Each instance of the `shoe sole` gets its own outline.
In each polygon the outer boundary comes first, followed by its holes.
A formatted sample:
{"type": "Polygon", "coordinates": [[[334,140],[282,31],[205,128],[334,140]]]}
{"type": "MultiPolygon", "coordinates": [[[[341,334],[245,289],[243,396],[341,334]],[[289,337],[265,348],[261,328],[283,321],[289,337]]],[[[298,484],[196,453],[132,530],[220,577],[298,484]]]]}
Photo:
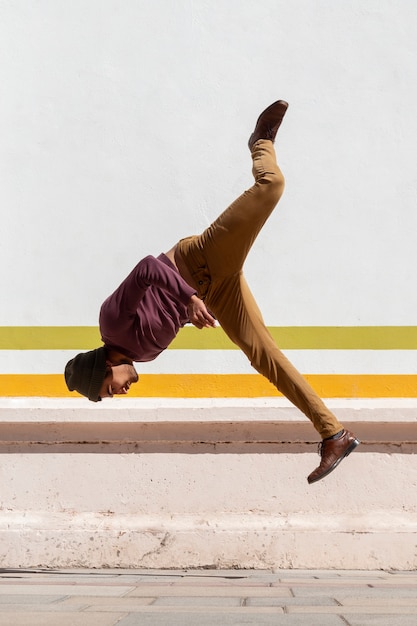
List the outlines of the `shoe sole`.
{"type": "Polygon", "coordinates": [[[342,460],[346,458],[356,447],[360,445],[361,441],[355,438],[355,439],[346,450],[344,454],[336,460],[334,464],[325,472],[318,477],[312,480],[308,480],[309,484],[312,484],[319,481],[327,476],[338,467],[342,460]]]}

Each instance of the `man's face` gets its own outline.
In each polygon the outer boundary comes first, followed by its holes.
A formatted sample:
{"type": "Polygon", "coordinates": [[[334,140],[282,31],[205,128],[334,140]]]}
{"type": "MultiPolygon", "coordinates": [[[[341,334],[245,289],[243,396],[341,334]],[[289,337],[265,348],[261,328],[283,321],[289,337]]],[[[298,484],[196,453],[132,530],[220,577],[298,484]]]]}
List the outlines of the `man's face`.
{"type": "Polygon", "coordinates": [[[100,390],[100,398],[112,397],[115,395],[123,395],[127,394],[131,384],[138,382],[139,378],[135,368],[130,364],[119,364],[109,368],[100,390]]]}

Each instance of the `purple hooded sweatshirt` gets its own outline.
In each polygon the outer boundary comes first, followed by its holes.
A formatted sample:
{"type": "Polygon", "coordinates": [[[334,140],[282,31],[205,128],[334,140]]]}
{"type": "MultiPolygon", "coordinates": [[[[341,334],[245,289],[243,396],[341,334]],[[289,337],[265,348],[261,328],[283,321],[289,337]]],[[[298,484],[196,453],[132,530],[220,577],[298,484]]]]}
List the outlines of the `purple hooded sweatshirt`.
{"type": "Polygon", "coordinates": [[[134,361],[144,362],[153,360],[170,344],[180,330],[189,320],[187,306],[191,298],[196,292],[181,276],[178,271],[165,254],[156,257],[148,256],[141,260],[122,283],[102,304],[99,321],[102,340],[107,348],[116,350],[134,361]]]}

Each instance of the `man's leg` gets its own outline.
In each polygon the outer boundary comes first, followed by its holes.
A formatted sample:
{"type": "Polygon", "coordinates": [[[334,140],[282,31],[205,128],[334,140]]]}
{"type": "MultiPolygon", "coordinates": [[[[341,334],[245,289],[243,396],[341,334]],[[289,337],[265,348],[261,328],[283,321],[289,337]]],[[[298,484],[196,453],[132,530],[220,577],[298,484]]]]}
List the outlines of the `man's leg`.
{"type": "Polygon", "coordinates": [[[338,465],[359,443],[355,436],[345,429],[303,377],[281,352],[264,324],[260,311],[241,272],[217,282],[211,283],[206,294],[206,305],[216,316],[221,326],[229,337],[246,355],[255,369],[265,377],[310,419],[322,438],[320,446],[321,463],[308,477],[308,483],[317,482],[335,469],[338,465]]]}
{"type": "Polygon", "coordinates": [[[240,271],[248,253],[259,232],[277,204],[284,190],[284,178],[277,164],[273,143],[268,140],[259,140],[254,146],[252,152],[253,166],[252,170],[255,180],[255,184],[230,205],[201,235],[187,238],[180,241],[178,245],[178,253],[192,274],[193,280],[199,290],[199,295],[204,298],[209,276],[211,281],[220,279],[240,271]]]}
{"type": "Polygon", "coordinates": [[[179,261],[185,265],[199,293],[228,335],[246,354],[255,368],[266,377],[292,402],[307,416],[324,439],[321,448],[322,459],[320,465],[308,478],[308,482],[316,482],[332,471],[359,443],[351,433],[344,431],[342,426],[300,374],[279,350],[263,323],[261,314],[243,278],[241,270],[247,254],[257,235],[283,193],[284,180],[276,163],[275,154],[272,143],[286,109],[280,101],[267,109],[259,118],[255,130],[249,141],[253,162],[254,186],[236,200],[202,235],[182,240],[178,245],[179,261]]]}
{"type": "Polygon", "coordinates": [[[191,279],[198,289],[200,297],[204,298],[209,282],[239,272],[242,268],[247,255],[260,230],[278,202],[284,190],[284,178],[277,164],[273,143],[288,107],[285,101],[279,100],[271,105],[260,114],[248,143],[252,158],[252,171],[255,181],[254,185],[246,191],[207,228],[200,236],[187,238],[179,242],[176,252],[179,269],[184,263],[188,271],[193,268],[191,279]]]}
{"type": "Polygon", "coordinates": [[[343,426],[326,406],[304,378],[278,348],[265,325],[260,311],[242,273],[232,276],[211,284],[208,290],[206,298],[206,305],[216,317],[220,325],[228,336],[245,354],[254,368],[265,377],[302,412],[311,420],[315,428],[323,439],[330,437],[343,430],[343,426]]]}

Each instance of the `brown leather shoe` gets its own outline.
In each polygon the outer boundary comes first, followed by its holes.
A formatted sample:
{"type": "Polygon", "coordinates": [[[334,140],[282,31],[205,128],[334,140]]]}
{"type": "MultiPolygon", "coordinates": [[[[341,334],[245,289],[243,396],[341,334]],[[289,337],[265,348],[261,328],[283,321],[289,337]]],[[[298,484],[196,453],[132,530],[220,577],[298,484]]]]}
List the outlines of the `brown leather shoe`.
{"type": "Polygon", "coordinates": [[[257,121],[255,129],[250,138],[248,144],[250,150],[252,150],[254,144],[261,139],[267,139],[274,142],[277,133],[288,107],[288,103],[282,100],[279,100],[271,105],[262,112],[257,121]]]}
{"type": "Polygon", "coordinates": [[[360,443],[360,442],[350,431],[344,430],[342,435],[336,439],[324,439],[319,445],[319,453],[321,456],[321,461],[319,466],[309,475],[307,479],[310,484],[316,482],[325,477],[335,469],[341,461],[353,451],[360,443]]]}

